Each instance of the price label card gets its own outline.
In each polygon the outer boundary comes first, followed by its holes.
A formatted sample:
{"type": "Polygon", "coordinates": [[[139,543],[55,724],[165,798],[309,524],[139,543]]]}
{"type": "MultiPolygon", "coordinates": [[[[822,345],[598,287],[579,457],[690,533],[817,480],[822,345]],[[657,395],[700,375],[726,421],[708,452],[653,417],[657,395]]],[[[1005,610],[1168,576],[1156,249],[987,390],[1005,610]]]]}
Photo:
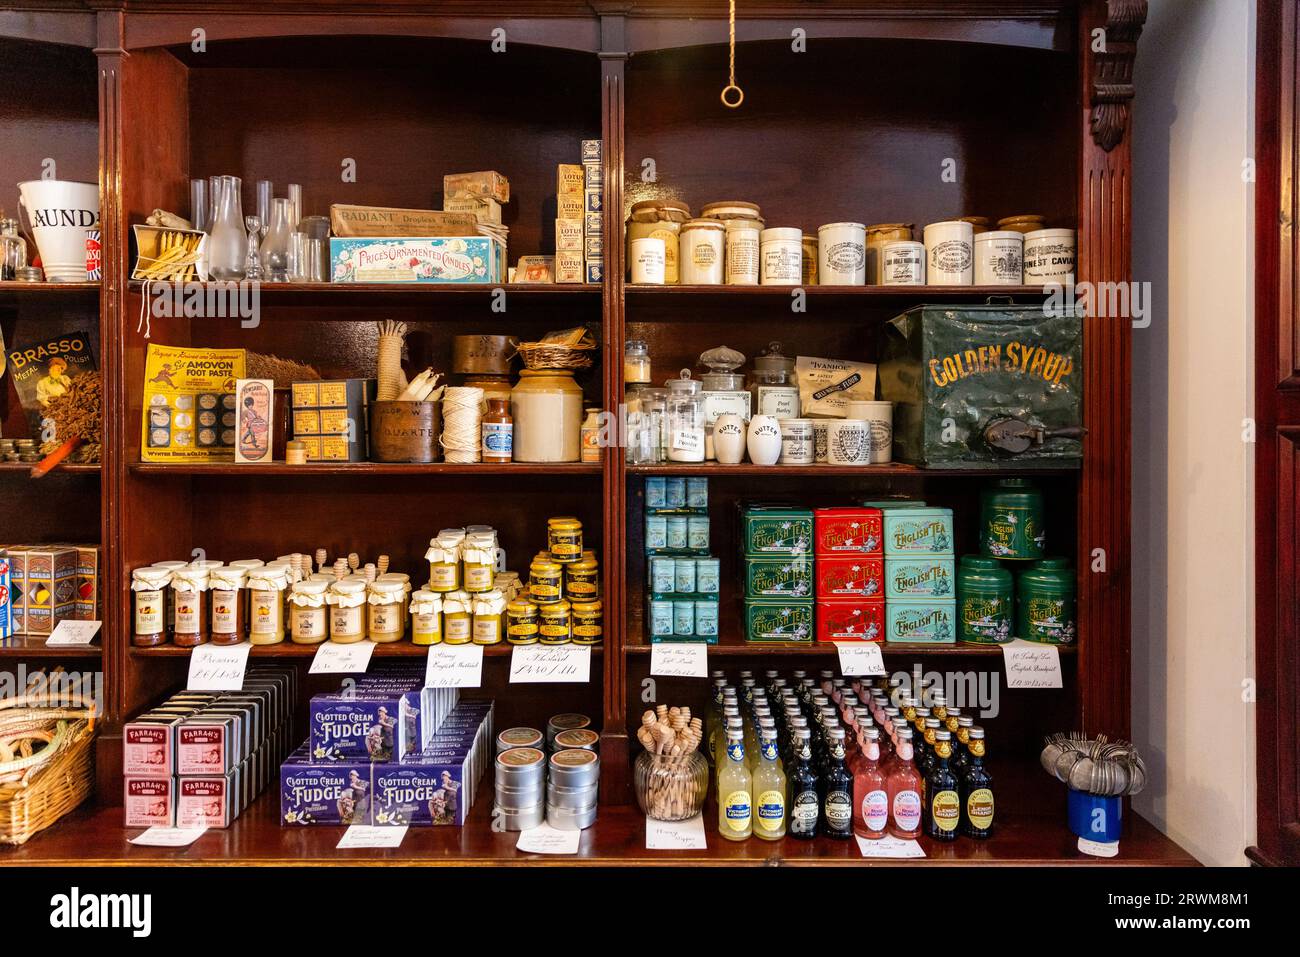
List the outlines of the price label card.
{"type": "Polygon", "coordinates": [[[1017,639],[1002,645],[1008,689],[1062,689],[1062,673],[1059,653],[1056,646],[1017,639]]]}
{"type": "Polygon", "coordinates": [[[408,830],[406,826],[385,826],[351,825],[344,833],[336,847],[340,849],[397,848],[402,844],[408,830]]]}
{"type": "Polygon", "coordinates": [[[555,854],[577,854],[582,832],[576,829],[572,830],[556,829],[544,823],[537,827],[520,831],[516,846],[518,850],[528,853],[555,854]]]}
{"type": "Polygon", "coordinates": [[[89,645],[102,626],[100,621],[75,621],[65,620],[58,623],[53,632],[46,641],[46,646],[62,646],[89,645]]]}
{"type": "Polygon", "coordinates": [[[886,674],[881,647],[877,642],[836,642],[841,674],[846,677],[861,676],[882,676],[886,674]]]}
{"type": "Polygon", "coordinates": [[[133,838],[129,839],[129,843],[139,846],[174,847],[185,847],[195,842],[208,829],[204,827],[180,828],[155,826],[150,828],[133,838]]]}
{"type": "Polygon", "coordinates": [[[1117,856],[1119,851],[1119,842],[1100,842],[1081,837],[1079,837],[1077,843],[1078,851],[1092,856],[1106,858],[1113,858],[1117,856]]]}
{"type": "Polygon", "coordinates": [[[313,674],[332,673],[356,674],[366,672],[375,648],[375,642],[365,641],[353,643],[337,643],[330,640],[319,645],[311,666],[308,672],[313,674]]]}
{"type": "Polygon", "coordinates": [[[674,430],[672,437],[672,449],[679,451],[703,453],[704,449],[704,436],[702,431],[682,430],[674,430]]]}
{"type": "Polygon", "coordinates": [[[656,643],[652,645],[650,672],[651,676],[676,677],[691,677],[706,678],[708,674],[707,667],[707,643],[675,643],[656,643]]]}
{"type": "Polygon", "coordinates": [[[707,844],[703,816],[701,813],[685,821],[673,822],[658,821],[646,818],[646,848],[651,850],[686,849],[707,849],[707,844]]]}
{"type": "Polygon", "coordinates": [[[916,840],[903,840],[888,836],[875,840],[866,839],[854,835],[863,858],[898,859],[926,858],[926,854],[920,845],[916,840]]]}
{"type": "Polygon", "coordinates": [[[513,647],[509,679],[510,683],[585,683],[589,681],[591,650],[588,646],[568,644],[555,646],[531,645],[513,647]]]}
{"type": "Polygon", "coordinates": [[[443,643],[430,646],[427,658],[425,688],[477,688],[481,686],[484,646],[475,644],[453,645],[443,643]]]}
{"type": "Polygon", "coordinates": [[[199,691],[218,691],[241,690],[252,645],[246,641],[236,645],[226,646],[205,644],[195,647],[191,653],[187,689],[199,691]]]}

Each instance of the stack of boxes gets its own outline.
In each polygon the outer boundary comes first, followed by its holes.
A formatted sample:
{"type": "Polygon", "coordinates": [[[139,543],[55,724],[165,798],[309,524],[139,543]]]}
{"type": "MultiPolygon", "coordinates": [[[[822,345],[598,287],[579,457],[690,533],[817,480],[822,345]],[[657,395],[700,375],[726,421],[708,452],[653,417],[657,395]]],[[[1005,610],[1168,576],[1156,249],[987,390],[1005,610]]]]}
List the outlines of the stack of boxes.
{"type": "Polygon", "coordinates": [[[603,163],[602,140],[582,140],[581,164],[560,164],[557,168],[557,214],[555,236],[555,261],[554,278],[557,283],[600,283],[603,279],[603,163]]]}
{"type": "Polygon", "coordinates": [[[481,232],[499,240],[502,246],[506,246],[508,230],[503,224],[502,205],[510,201],[510,184],[505,176],[495,171],[478,172],[443,175],[443,211],[473,213],[481,232]]]}
{"type": "Polygon", "coordinates": [[[261,793],[287,752],[297,691],[297,673],[293,669],[249,668],[240,692],[181,692],[122,727],[125,827],[227,827],[261,793]]]}
{"type": "Polygon", "coordinates": [[[0,639],[15,634],[49,636],[62,620],[89,621],[98,619],[98,579],[100,552],[98,545],[8,545],[0,550],[0,639]]]}
{"type": "Polygon", "coordinates": [[[815,564],[813,556],[814,524],[812,510],[776,505],[750,505],[742,511],[742,560],[746,585],[744,604],[746,640],[752,642],[812,642],[814,635],[814,582],[815,564]]]}
{"type": "Polygon", "coordinates": [[[881,509],[868,507],[818,508],[814,513],[814,547],[816,562],[817,640],[825,642],[852,641],[880,641],[884,639],[885,617],[885,566],[881,509]]]}
{"type": "Polygon", "coordinates": [[[711,555],[708,479],[701,477],[648,477],[645,481],[645,492],[648,607],[647,612],[648,633],[652,642],[685,641],[718,643],[720,560],[711,555]]]}
{"type": "Polygon", "coordinates": [[[888,642],[955,644],[957,631],[956,618],[955,559],[952,509],[925,506],[923,501],[890,501],[867,504],[880,506],[883,512],[886,614],[886,634],[888,642]]]}
{"type": "Polygon", "coordinates": [[[490,701],[459,701],[456,689],[425,689],[423,668],[395,666],[360,677],[352,690],[313,696],[309,710],[310,738],[281,765],[281,824],[344,824],[419,826],[464,824],[486,763],[491,759],[494,704],[490,701]]]}

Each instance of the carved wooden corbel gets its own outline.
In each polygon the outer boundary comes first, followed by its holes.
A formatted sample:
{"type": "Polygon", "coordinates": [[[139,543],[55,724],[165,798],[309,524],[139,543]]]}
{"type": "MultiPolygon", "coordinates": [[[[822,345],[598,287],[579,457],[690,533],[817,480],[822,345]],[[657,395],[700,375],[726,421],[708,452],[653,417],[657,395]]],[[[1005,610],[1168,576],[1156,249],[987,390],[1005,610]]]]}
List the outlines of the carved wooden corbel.
{"type": "MultiPolygon", "coordinates": [[[[1095,142],[1109,152],[1122,141],[1128,124],[1129,104],[1134,97],[1133,72],[1137,41],[1146,19],[1148,8],[1147,0],[1106,0],[1107,15],[1104,30],[1104,52],[1092,52],[1092,95],[1091,132],[1095,142]]],[[[1093,43],[1091,36],[1083,41],[1093,43]]]]}

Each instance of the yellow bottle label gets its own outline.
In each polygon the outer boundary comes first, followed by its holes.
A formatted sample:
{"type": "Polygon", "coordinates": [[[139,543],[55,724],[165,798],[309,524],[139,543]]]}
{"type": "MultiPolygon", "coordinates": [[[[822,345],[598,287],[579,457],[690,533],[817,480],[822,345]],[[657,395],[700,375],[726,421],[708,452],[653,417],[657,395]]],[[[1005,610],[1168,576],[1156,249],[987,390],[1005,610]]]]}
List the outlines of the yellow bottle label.
{"type": "Polygon", "coordinates": [[[991,789],[981,788],[972,791],[967,800],[967,815],[973,827],[980,829],[986,829],[991,826],[994,816],[994,797],[991,789]]]}
{"type": "Polygon", "coordinates": [[[777,832],[783,827],[785,817],[784,796],[782,792],[774,790],[760,792],[756,803],[757,813],[757,823],[765,832],[777,832]]]}
{"type": "Polygon", "coordinates": [[[724,803],[724,816],[727,826],[736,833],[742,833],[751,827],[751,808],[750,795],[748,791],[737,790],[728,794],[724,803]]]}
{"type": "Polygon", "coordinates": [[[932,799],[932,814],[937,827],[946,832],[955,831],[958,826],[960,818],[960,802],[957,792],[952,790],[943,790],[935,793],[932,799]]]}

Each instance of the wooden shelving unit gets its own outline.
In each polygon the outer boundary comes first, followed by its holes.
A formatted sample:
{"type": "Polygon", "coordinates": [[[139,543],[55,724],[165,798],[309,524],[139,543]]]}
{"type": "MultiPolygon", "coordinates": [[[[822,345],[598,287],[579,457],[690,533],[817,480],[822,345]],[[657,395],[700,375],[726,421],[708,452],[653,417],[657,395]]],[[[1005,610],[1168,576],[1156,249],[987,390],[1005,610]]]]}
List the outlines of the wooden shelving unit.
{"type": "MultiPolygon", "coordinates": [[[[165,465],[139,462],[142,378],[148,343],[247,348],[313,363],[327,375],[355,375],[373,364],[373,321],[398,318],[412,325],[411,364],[447,367],[453,334],[540,332],[599,322],[603,362],[580,377],[589,403],[617,410],[624,393],[620,357],[627,338],[647,340],[657,382],[695,365],[702,350],[724,343],[751,356],[775,339],[802,355],[876,358],[876,334],[898,313],[919,303],[1042,302],[1050,291],[1036,287],[643,287],[624,283],[623,216],[630,202],[666,191],[693,205],[734,196],[760,203],[768,225],[815,226],[840,220],[932,222],[960,215],[1036,213],[1079,231],[1079,279],[1117,282],[1129,279],[1128,98],[1137,23],[1106,17],[1145,6],[1090,0],[925,0],[741,5],[737,53],[747,101],[733,113],[717,103],[726,75],[726,5],[696,1],[506,0],[491,11],[511,24],[508,55],[490,53],[484,19],[468,7],[328,0],[262,14],[203,0],[181,11],[166,0],[101,1],[0,16],[0,72],[46,97],[1,107],[0,168],[27,179],[54,150],[61,177],[100,180],[105,277],[94,287],[0,285],[3,332],[97,321],[107,409],[103,469],[68,469],[60,481],[29,482],[1,467],[22,514],[2,530],[5,540],[102,540],[105,552],[102,658],[106,695],[95,802],[0,862],[535,863],[489,826],[485,796],[467,827],[413,832],[399,853],[338,854],[336,830],[280,828],[270,793],[226,831],[208,833],[187,852],[129,848],[120,825],[120,724],[185,681],[186,649],[131,647],[130,569],[199,550],[225,560],[326,547],[333,553],[388,551],[395,569],[419,573],[428,539],[442,527],[483,521],[498,527],[514,568],[544,543],[548,515],[577,514],[602,559],[606,633],[588,685],[509,685],[506,647],[487,649],[482,692],[498,700],[498,724],[540,723],[557,710],[586,711],[602,726],[601,819],[584,837],[578,863],[860,863],[854,845],[710,841],[708,852],[672,855],[641,851],[642,820],[632,800],[630,732],[639,721],[651,654],[644,627],[643,489],[647,475],[707,475],[715,514],[713,552],[723,557],[723,640],[709,652],[725,668],[834,667],[833,647],[744,644],[735,609],[734,508],[756,496],[832,504],[899,491],[956,509],[958,553],[972,551],[980,486],[992,476],[1026,474],[1011,461],[997,470],[686,465],[627,466],[616,448],[599,465],[165,465]],[[578,161],[580,139],[604,140],[605,280],[601,285],[261,285],[258,320],[151,316],[149,340],[137,326],[145,287],[131,280],[131,228],[156,208],[187,211],[190,176],[243,175],[247,205],[255,178],[303,184],[305,212],[324,213],[331,202],[436,207],[444,172],[496,168],[511,178],[509,259],[551,251],[556,163],[578,161]],[[881,76],[908,77],[887,97],[863,75],[864,62],[881,76]],[[806,28],[816,55],[791,54],[793,28],[806,28]],[[202,11],[207,50],[191,50],[195,11],[202,11]],[[550,90],[545,111],[532,109],[539,76],[550,90]],[[1086,39],[1106,27],[1107,53],[1093,53],[1086,39]],[[1007,113],[1006,90],[1035,90],[1007,113]],[[941,176],[945,158],[959,162],[956,181],[941,176]],[[342,161],[354,161],[356,182],[340,180],[342,161]]],[[[1083,863],[1065,826],[1061,794],[1035,764],[1043,733],[1076,728],[1120,737],[1129,734],[1129,333],[1122,322],[1091,318],[1085,323],[1085,456],[1082,470],[1034,470],[1046,496],[1053,546],[1079,567],[1080,641],[1064,655],[1062,690],[1006,692],[986,723],[999,781],[999,832],[990,842],[925,847],[935,863],[1083,863]],[[1088,573],[1096,549],[1106,551],[1108,572],[1088,573]]],[[[994,676],[1002,670],[997,647],[884,647],[887,666],[994,676]]],[[[1133,815],[1119,863],[1189,863],[1185,853],[1133,815]]],[[[704,706],[705,682],[660,679],[657,699],[704,706]]],[[[306,670],[315,649],[281,645],[252,654],[306,670]]],[[[418,659],[425,651],[407,643],[377,648],[379,659],[418,659]]],[[[13,394],[4,410],[5,434],[22,434],[13,394]]],[[[0,669],[43,650],[0,651],[0,669]]]]}

